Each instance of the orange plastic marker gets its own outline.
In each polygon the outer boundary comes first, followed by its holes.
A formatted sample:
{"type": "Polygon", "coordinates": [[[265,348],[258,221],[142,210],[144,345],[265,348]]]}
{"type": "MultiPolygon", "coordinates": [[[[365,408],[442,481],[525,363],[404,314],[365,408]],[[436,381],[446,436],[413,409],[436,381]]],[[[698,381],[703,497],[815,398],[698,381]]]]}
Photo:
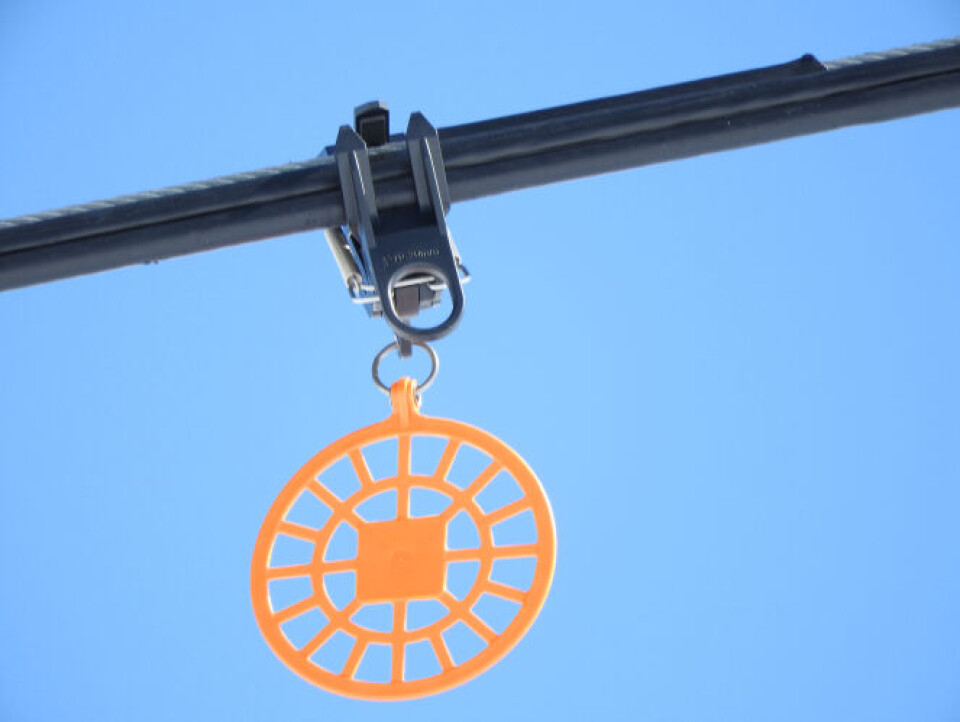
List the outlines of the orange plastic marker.
{"type": "Polygon", "coordinates": [[[304,679],[334,693],[362,699],[395,700],[419,697],[442,692],[476,677],[501,659],[529,629],[544,603],[553,576],[556,546],[554,523],[549,503],[534,473],[517,453],[488,433],[464,423],[420,415],[415,381],[405,377],[390,387],[392,414],[385,420],[343,437],[319,453],[297,472],[270,508],[256,542],[251,569],[251,592],[256,620],[269,646],[284,663],[304,679]],[[365,446],[396,439],[398,452],[396,474],[382,479],[373,478],[363,453],[365,446]],[[412,473],[411,440],[422,435],[447,440],[439,462],[430,474],[412,473]],[[499,473],[512,477],[522,494],[519,499],[486,513],[476,499],[499,473]],[[271,556],[279,534],[314,544],[310,563],[291,566],[271,566],[271,556]],[[493,527],[528,511],[535,526],[535,542],[525,544],[496,544],[493,527]],[[457,485],[447,478],[459,452],[471,446],[491,459],[485,469],[465,485],[457,485]],[[319,529],[292,522],[285,518],[303,494],[315,496],[331,511],[328,519],[319,529]],[[312,593],[300,601],[277,610],[271,603],[271,581],[297,578],[309,580],[312,593]],[[534,566],[529,587],[524,589],[495,580],[494,566],[499,560],[528,559],[534,566]],[[360,488],[343,500],[324,484],[324,473],[344,458],[351,464],[360,488]],[[460,512],[466,512],[478,532],[479,547],[449,550],[446,527],[460,512]],[[485,594],[519,607],[511,621],[498,633],[476,609],[478,600],[485,594]],[[327,622],[304,644],[293,644],[282,625],[315,609],[320,611],[327,622]],[[357,532],[357,553],[354,559],[329,561],[325,553],[336,529],[345,522],[357,532]],[[410,491],[419,488],[437,492],[452,500],[440,514],[416,517],[410,515],[410,491]],[[365,521],[356,509],[384,491],[397,493],[396,518],[384,521],[365,521]],[[457,663],[457,652],[448,646],[446,632],[461,623],[486,645],[476,654],[457,663]],[[479,569],[474,584],[464,596],[456,597],[447,586],[447,566],[464,561],[475,562],[479,569]],[[436,660],[437,674],[413,680],[406,672],[406,663],[411,645],[428,646],[436,660]],[[443,605],[447,614],[423,627],[412,628],[407,619],[408,603],[431,599],[443,605]],[[357,678],[367,653],[376,646],[390,651],[389,669],[382,682],[357,678]],[[354,573],[356,590],[352,599],[338,608],[323,583],[326,574],[354,573]],[[341,670],[327,669],[315,657],[335,635],[353,640],[341,670]],[[392,603],[392,628],[388,631],[371,629],[356,619],[366,605],[392,603]]]}

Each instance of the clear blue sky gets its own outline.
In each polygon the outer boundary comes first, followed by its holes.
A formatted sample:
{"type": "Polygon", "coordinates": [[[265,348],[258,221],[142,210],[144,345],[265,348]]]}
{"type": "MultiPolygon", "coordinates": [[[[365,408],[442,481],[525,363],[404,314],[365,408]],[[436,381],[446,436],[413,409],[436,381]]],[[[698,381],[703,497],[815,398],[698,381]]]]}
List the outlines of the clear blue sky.
{"type": "MultiPolygon", "coordinates": [[[[439,697],[388,706],[341,699],[302,682],[274,658],[255,627],[248,595],[249,562],[257,530],[274,496],[303,461],[340,435],[384,417],[388,404],[367,377],[370,361],[389,334],[348,302],[320,234],[307,234],[1,294],[0,382],[0,720],[399,720],[942,721],[960,719],[960,379],[959,114],[953,111],[695,159],[457,205],[448,219],[474,277],[462,326],[437,346],[443,367],[424,411],[472,422],[507,440],[535,467],[553,503],[560,545],[555,583],[540,619],[516,649],[485,676],[439,697]]],[[[750,2],[430,3],[2,1],[0,18],[0,218],[312,157],[330,142],[355,105],[377,97],[389,102],[398,126],[415,109],[442,126],[782,62],[810,51],[825,60],[960,34],[960,9],[953,0],[750,2]]]]}

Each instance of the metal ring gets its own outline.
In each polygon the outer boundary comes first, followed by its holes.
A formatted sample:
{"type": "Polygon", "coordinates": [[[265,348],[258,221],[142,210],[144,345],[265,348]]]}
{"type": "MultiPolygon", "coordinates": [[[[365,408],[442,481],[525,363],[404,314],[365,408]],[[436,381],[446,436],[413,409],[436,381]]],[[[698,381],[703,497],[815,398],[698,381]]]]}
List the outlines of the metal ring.
{"type": "MultiPolygon", "coordinates": [[[[421,393],[429,388],[435,381],[439,365],[439,360],[436,351],[426,343],[417,341],[410,341],[411,345],[421,348],[427,352],[430,358],[432,366],[430,372],[425,380],[417,385],[417,392],[421,393]]],[[[375,383],[379,389],[389,395],[391,390],[387,385],[383,383],[379,376],[379,367],[381,362],[390,351],[395,349],[399,351],[398,343],[394,341],[383,348],[376,356],[372,365],[372,376],[375,383]]]]}

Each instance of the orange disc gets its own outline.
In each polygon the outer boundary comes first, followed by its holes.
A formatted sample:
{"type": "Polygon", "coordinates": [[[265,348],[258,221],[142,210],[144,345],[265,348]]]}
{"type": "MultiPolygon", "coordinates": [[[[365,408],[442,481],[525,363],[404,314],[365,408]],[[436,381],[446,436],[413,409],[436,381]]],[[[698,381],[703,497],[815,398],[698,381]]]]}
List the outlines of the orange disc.
{"type": "Polygon", "coordinates": [[[546,599],[555,564],[555,530],[549,503],[534,473],[517,453],[488,433],[464,423],[420,415],[415,396],[416,382],[405,377],[391,387],[392,414],[383,421],[343,437],[316,455],[294,475],[270,508],[256,541],[251,569],[251,592],[257,624],[273,652],[302,678],[332,692],[361,699],[399,700],[439,693],[474,678],[502,658],[529,629],[546,599]],[[326,521],[291,519],[303,501],[321,509],[326,521]],[[387,471],[381,474],[368,462],[385,443],[392,447],[387,471]],[[284,584],[298,586],[300,601],[276,603],[284,584]],[[280,553],[282,545],[300,547],[301,558],[292,563],[280,553]],[[424,466],[418,453],[425,442],[439,453],[424,466]],[[417,514],[417,499],[434,499],[430,513],[417,514]],[[474,540],[463,542],[452,532],[472,527],[474,540]]]}

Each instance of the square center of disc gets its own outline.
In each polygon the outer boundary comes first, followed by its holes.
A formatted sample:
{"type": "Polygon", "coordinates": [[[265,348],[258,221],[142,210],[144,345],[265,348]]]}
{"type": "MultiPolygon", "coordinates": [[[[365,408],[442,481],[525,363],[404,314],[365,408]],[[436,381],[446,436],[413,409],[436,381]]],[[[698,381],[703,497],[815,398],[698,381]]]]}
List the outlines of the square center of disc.
{"type": "Polygon", "coordinates": [[[357,600],[362,603],[381,602],[438,596],[444,590],[444,568],[445,524],[439,516],[366,523],[358,531],[358,544],[356,591],[357,600]]]}

